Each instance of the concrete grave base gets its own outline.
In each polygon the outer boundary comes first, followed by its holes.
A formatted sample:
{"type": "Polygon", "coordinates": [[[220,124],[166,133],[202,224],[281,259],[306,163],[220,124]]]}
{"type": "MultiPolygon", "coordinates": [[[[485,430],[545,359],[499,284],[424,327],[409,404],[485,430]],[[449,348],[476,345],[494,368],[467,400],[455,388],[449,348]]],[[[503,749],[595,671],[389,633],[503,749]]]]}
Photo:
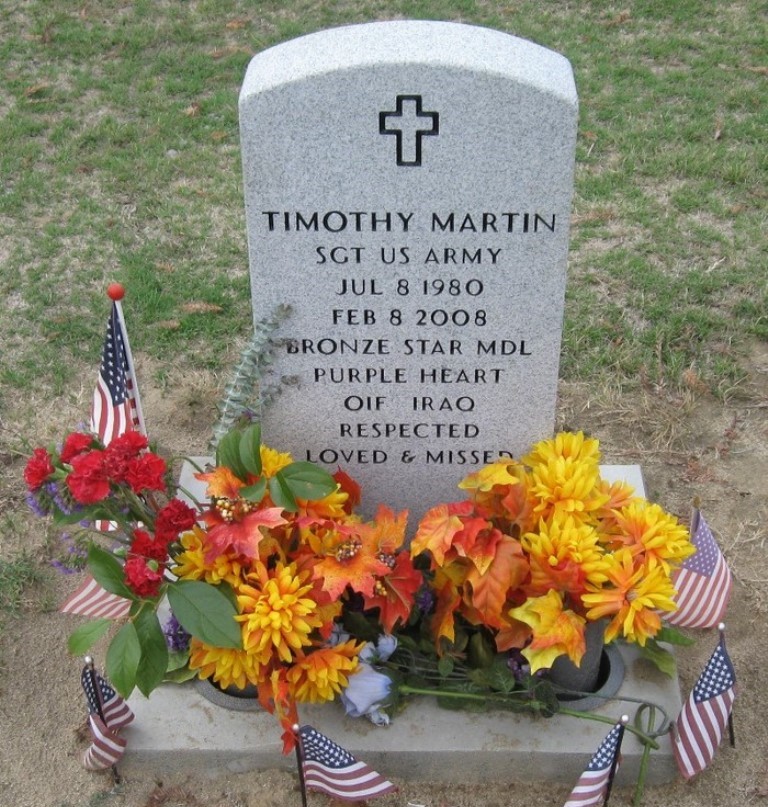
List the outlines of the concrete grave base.
{"type": "MultiPolygon", "coordinates": [[[[300,707],[301,720],[311,724],[389,778],[463,783],[480,782],[548,781],[570,783],[577,780],[610,726],[600,722],[561,715],[546,719],[500,711],[477,713],[441,709],[432,698],[416,698],[384,728],[376,727],[364,719],[349,719],[339,704],[300,707]]],[[[193,681],[183,685],[162,685],[147,699],[136,693],[129,701],[137,720],[123,731],[129,746],[120,767],[122,773],[160,774],[182,770],[211,774],[295,767],[294,757],[281,755],[280,727],[274,717],[262,711],[231,711],[204,699],[193,681]]],[[[671,719],[677,717],[682,704],[678,680],[664,676],[647,661],[640,659],[634,646],[620,647],[626,675],[617,695],[589,713],[617,720],[626,713],[633,722],[639,701],[649,701],[661,707],[671,719]]],[[[651,751],[647,782],[658,784],[675,779],[677,772],[668,735],[659,740],[660,749],[651,751]]],[[[623,761],[616,782],[630,785],[637,777],[643,746],[627,731],[622,749],[623,761]]],[[[624,478],[635,486],[638,493],[645,493],[638,466],[609,466],[602,469],[604,479],[624,478]]],[[[180,483],[189,489],[200,488],[187,467],[180,483]]],[[[657,726],[664,719],[657,711],[657,726]]]]}

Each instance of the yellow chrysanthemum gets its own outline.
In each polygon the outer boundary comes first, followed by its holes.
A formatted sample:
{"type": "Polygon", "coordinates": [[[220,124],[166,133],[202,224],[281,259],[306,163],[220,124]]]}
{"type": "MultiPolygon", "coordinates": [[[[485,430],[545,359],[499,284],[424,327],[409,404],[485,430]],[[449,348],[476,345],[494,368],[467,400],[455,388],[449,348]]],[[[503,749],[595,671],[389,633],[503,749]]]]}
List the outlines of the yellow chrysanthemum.
{"type": "Polygon", "coordinates": [[[279,452],[262,444],[260,447],[260,454],[262,466],[262,476],[269,478],[274,477],[276,473],[293,462],[291,455],[286,452],[279,452]]]}
{"type": "Polygon", "coordinates": [[[575,462],[597,466],[600,460],[599,443],[598,439],[588,438],[581,431],[576,433],[570,432],[561,432],[551,439],[541,441],[534,446],[529,454],[523,458],[523,463],[530,467],[547,464],[553,460],[561,459],[569,459],[575,462]]]}
{"type": "Polygon", "coordinates": [[[171,568],[172,573],[181,579],[196,580],[202,580],[215,585],[223,581],[235,586],[241,581],[242,565],[237,559],[225,554],[215,556],[210,562],[206,561],[205,536],[205,531],[198,526],[194,526],[191,530],[181,535],[180,542],[185,549],[175,557],[176,564],[171,568]]]}
{"type": "Polygon", "coordinates": [[[248,583],[241,585],[237,591],[237,601],[240,613],[235,619],[243,624],[243,644],[246,651],[256,656],[264,664],[275,654],[283,661],[289,662],[293,659],[292,653],[311,643],[309,636],[313,629],[321,627],[323,620],[317,613],[316,602],[305,596],[312,588],[312,583],[306,584],[310,571],[297,572],[296,564],[285,566],[279,562],[273,570],[267,570],[263,563],[256,563],[254,572],[247,576],[248,583]]]}
{"type": "Polygon", "coordinates": [[[190,641],[190,649],[189,664],[190,668],[198,671],[198,677],[202,679],[211,678],[223,688],[235,686],[241,689],[245,688],[247,684],[258,684],[263,670],[262,666],[256,657],[241,649],[212,647],[193,637],[190,641]]]}
{"type": "Polygon", "coordinates": [[[509,615],[515,619],[530,626],[533,634],[532,642],[521,651],[531,665],[531,672],[535,673],[539,669],[551,667],[556,658],[565,653],[578,666],[585,651],[584,627],[585,619],[572,611],[564,608],[562,597],[557,591],[551,590],[546,595],[538,597],[529,597],[523,605],[510,610],[509,615]]]}
{"type": "Polygon", "coordinates": [[[689,538],[689,532],[676,518],[662,509],[659,505],[640,500],[630,504],[614,513],[622,541],[634,555],[644,554],[647,564],[652,567],[658,563],[662,566],[666,575],[670,574],[672,568],[677,566],[696,551],[689,538]]]}
{"type": "Polygon", "coordinates": [[[606,642],[612,641],[620,634],[629,641],[644,646],[648,638],[655,636],[661,626],[660,610],[670,612],[676,609],[674,586],[660,564],[651,568],[646,564],[635,565],[632,553],[629,548],[622,548],[611,556],[611,563],[607,571],[609,586],[583,595],[582,601],[587,610],[587,618],[594,620],[609,616],[613,617],[605,633],[606,642]]]}
{"type": "Polygon", "coordinates": [[[315,703],[330,701],[348,685],[348,675],[354,672],[358,664],[358,654],[363,645],[351,640],[333,647],[321,648],[316,650],[303,658],[298,659],[286,672],[286,677],[293,691],[297,701],[315,703]]]}
{"type": "Polygon", "coordinates": [[[593,527],[562,513],[556,513],[549,523],[541,521],[537,531],[527,533],[521,538],[521,543],[529,558],[531,573],[530,593],[537,595],[542,594],[553,588],[574,595],[585,592],[588,584],[599,585],[607,580],[606,571],[609,565],[604,552],[598,541],[598,535],[593,527]]]}
{"type": "Polygon", "coordinates": [[[534,513],[541,518],[548,519],[558,511],[572,514],[576,517],[585,520],[605,503],[608,497],[599,488],[599,467],[593,462],[580,460],[569,457],[556,457],[533,467],[531,471],[532,484],[531,491],[537,502],[534,508],[534,513]]]}

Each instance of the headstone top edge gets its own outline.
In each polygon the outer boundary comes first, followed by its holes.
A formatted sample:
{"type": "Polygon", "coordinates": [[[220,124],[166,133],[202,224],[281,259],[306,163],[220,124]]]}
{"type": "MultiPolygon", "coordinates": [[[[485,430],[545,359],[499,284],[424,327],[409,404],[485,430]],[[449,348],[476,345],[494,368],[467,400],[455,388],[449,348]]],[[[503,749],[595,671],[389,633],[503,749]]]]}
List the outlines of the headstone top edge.
{"type": "Polygon", "coordinates": [[[301,36],[273,46],[255,55],[249,63],[240,95],[241,106],[251,96],[279,86],[337,71],[385,65],[400,66],[414,65],[473,70],[520,80],[555,94],[576,105],[577,95],[571,64],[563,55],[530,41],[505,32],[463,23],[420,20],[396,20],[356,24],[327,29],[301,36]]]}

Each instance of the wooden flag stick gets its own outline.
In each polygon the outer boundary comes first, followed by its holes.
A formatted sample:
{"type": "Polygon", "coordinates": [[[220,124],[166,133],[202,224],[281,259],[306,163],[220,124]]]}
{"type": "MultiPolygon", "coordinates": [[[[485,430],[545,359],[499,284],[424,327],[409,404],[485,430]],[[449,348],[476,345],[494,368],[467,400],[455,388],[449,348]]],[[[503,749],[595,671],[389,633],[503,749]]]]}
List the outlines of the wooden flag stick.
{"type": "MultiPolygon", "coordinates": [[[[729,742],[731,747],[735,749],[735,735],[732,710],[728,716],[727,723],[729,735],[729,742]]],[[[725,624],[721,622],[718,626],[721,644],[725,647],[725,624]]]]}
{"type": "Polygon", "coordinates": [[[301,739],[298,724],[295,724],[291,727],[295,737],[295,748],[302,801],[302,807],[307,807],[307,796],[303,765],[303,753],[301,745],[301,739]]]}
{"type": "MultiPolygon", "coordinates": [[[[99,686],[95,670],[93,658],[87,655],[84,660],[93,690],[96,696],[96,704],[98,715],[106,727],[106,724],[103,707],[103,698],[101,690],[99,686]]],[[[111,764],[111,770],[114,784],[118,786],[122,782],[121,777],[118,771],[116,763],[111,764]]]]}
{"type": "Polygon", "coordinates": [[[615,776],[619,763],[621,746],[626,725],[629,721],[629,715],[622,715],[620,722],[620,728],[614,756],[612,761],[607,783],[605,797],[603,803],[603,807],[607,806],[612,789],[615,776]]]}

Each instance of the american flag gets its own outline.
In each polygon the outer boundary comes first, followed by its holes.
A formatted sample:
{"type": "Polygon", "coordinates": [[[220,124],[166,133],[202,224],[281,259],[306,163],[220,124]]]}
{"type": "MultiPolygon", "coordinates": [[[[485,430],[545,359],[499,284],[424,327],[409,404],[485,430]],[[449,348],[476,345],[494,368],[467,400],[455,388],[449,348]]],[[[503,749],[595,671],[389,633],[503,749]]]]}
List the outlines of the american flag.
{"type": "MultiPolygon", "coordinates": [[[[90,428],[105,445],[127,431],[139,431],[145,435],[145,430],[138,388],[135,382],[132,357],[119,301],[114,300],[107,328],[98,380],[93,398],[90,428]]],[[[90,575],[60,608],[60,612],[96,618],[120,618],[126,615],[130,608],[130,601],[106,591],[90,575]]],[[[106,531],[114,526],[108,521],[100,520],[93,525],[96,529],[106,531]]]]}
{"type": "Polygon", "coordinates": [[[356,760],[350,753],[310,726],[304,725],[299,730],[299,746],[304,786],[340,799],[354,801],[395,792],[396,786],[365,764],[356,760]]]}
{"type": "Polygon", "coordinates": [[[60,607],[60,611],[64,613],[73,614],[95,618],[105,618],[116,619],[124,617],[129,613],[131,601],[107,591],[98,584],[93,577],[89,576],[78,588],[60,607]]]}
{"type": "Polygon", "coordinates": [[[589,807],[607,802],[612,774],[616,771],[620,755],[620,749],[624,731],[624,724],[619,722],[604,739],[591,759],[587,767],[575,786],[566,802],[564,807],[589,807]]]}
{"type": "Polygon", "coordinates": [[[127,431],[135,430],[145,433],[138,389],[135,383],[132,358],[119,302],[114,301],[107,328],[98,381],[93,398],[91,418],[91,430],[96,433],[106,446],[111,440],[127,431]]]}
{"type": "Polygon", "coordinates": [[[687,559],[672,579],[678,592],[676,600],[679,608],[665,619],[668,623],[679,627],[698,628],[708,628],[717,625],[722,619],[727,607],[732,588],[732,576],[725,559],[708,525],[698,509],[693,514],[691,525],[692,541],[697,551],[687,559]]]}
{"type": "Polygon", "coordinates": [[[127,703],[118,695],[110,684],[94,669],[91,662],[85,664],[81,677],[81,683],[88,703],[89,715],[89,723],[93,739],[91,744],[82,757],[84,766],[89,770],[101,770],[116,764],[122,757],[126,747],[126,741],[118,735],[119,729],[133,721],[134,715],[127,703]]]}
{"type": "Polygon", "coordinates": [[[722,638],[684,705],[676,722],[673,737],[673,750],[681,775],[686,779],[690,779],[710,764],[721,741],[730,716],[735,696],[735,673],[722,638]]]}

